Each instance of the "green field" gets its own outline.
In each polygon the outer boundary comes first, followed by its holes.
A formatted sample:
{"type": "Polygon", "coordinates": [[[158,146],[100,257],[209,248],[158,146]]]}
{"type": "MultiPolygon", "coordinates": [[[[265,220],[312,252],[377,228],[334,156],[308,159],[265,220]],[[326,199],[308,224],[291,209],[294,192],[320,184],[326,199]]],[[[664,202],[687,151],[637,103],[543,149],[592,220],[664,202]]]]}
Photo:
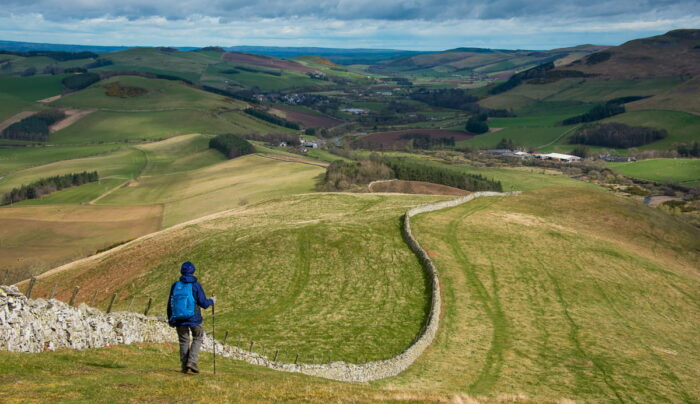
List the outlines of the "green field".
{"type": "Polygon", "coordinates": [[[527,148],[537,148],[554,143],[559,143],[565,140],[567,136],[573,128],[569,126],[555,126],[553,127],[507,127],[501,130],[496,131],[476,136],[472,138],[458,142],[458,146],[470,146],[482,148],[495,148],[500,141],[505,138],[510,139],[527,148]]]}
{"type": "Polygon", "coordinates": [[[669,136],[662,140],[643,146],[638,149],[669,149],[675,143],[679,143],[695,141],[700,141],[700,116],[688,113],[675,111],[662,111],[644,110],[642,111],[632,111],[606,119],[602,122],[618,122],[633,126],[644,126],[667,130],[669,136]]]}
{"type": "Polygon", "coordinates": [[[65,96],[51,104],[58,107],[68,107],[88,109],[96,109],[122,111],[157,111],[181,109],[194,110],[206,110],[219,108],[240,109],[244,107],[245,103],[193,88],[177,81],[145,78],[134,76],[117,76],[101,81],[84,90],[65,96]],[[107,95],[105,87],[117,83],[122,86],[138,87],[147,90],[145,94],[134,97],[117,97],[107,95]]]}
{"type": "Polygon", "coordinates": [[[430,394],[404,390],[396,391],[365,384],[336,382],[297,374],[282,373],[271,370],[221,358],[217,360],[217,376],[212,375],[212,355],[205,353],[200,354],[200,367],[204,373],[198,376],[184,376],[178,372],[177,345],[147,345],[139,344],[94,350],[49,352],[37,355],[0,352],[0,384],[3,388],[3,401],[9,404],[42,402],[81,403],[149,402],[154,403],[192,402],[297,402],[320,403],[353,401],[357,403],[423,401],[448,401],[453,395],[436,393],[430,394]]]}
{"type": "Polygon", "coordinates": [[[110,144],[106,145],[72,146],[48,146],[16,147],[0,148],[0,175],[13,171],[64,160],[79,158],[111,151],[120,147],[119,145],[110,144]]]}
{"type": "Polygon", "coordinates": [[[616,163],[607,163],[606,165],[610,168],[621,173],[626,176],[636,178],[665,183],[678,183],[693,186],[700,185],[700,159],[653,159],[634,162],[616,163]]]}
{"type": "MultiPolygon", "coordinates": [[[[41,178],[80,172],[97,170],[102,180],[114,177],[125,180],[139,175],[145,164],[144,152],[131,148],[127,148],[104,155],[75,159],[59,161],[21,170],[0,179],[0,193],[7,192],[13,188],[36,181],[41,178]]],[[[78,187],[74,190],[82,189],[78,187]]]]}
{"type": "Polygon", "coordinates": [[[196,110],[172,110],[156,112],[120,112],[100,111],[90,114],[72,125],[50,136],[51,143],[60,144],[79,144],[158,140],[175,136],[194,133],[218,134],[225,133],[288,133],[293,131],[247,116],[243,113],[235,111],[219,114],[196,110]]]}
{"type": "Polygon", "coordinates": [[[230,331],[229,341],[255,341],[257,349],[280,349],[288,361],[298,352],[302,362],[325,361],[329,353],[334,358],[354,362],[387,358],[397,354],[411,344],[424,322],[429,294],[423,271],[412,252],[407,248],[399,230],[399,219],[408,207],[445,197],[413,196],[392,197],[367,194],[306,194],[250,204],[208,220],[167,231],[160,236],[133,245],[98,262],[91,262],[38,281],[38,296],[47,291],[44,287],[58,283],[61,296],[78,283],[89,297],[96,290],[100,292],[99,305],[105,305],[107,296],[114,292],[120,293],[119,309],[125,309],[134,295],[139,306],[151,295],[158,310],[165,307],[168,287],[179,275],[179,262],[192,259],[199,269],[197,274],[208,292],[217,294],[217,329],[230,331]]]}
{"type": "Polygon", "coordinates": [[[700,334],[692,321],[700,315],[698,290],[699,230],[657,210],[608,194],[569,188],[549,188],[510,198],[486,198],[455,208],[418,216],[414,221],[414,232],[422,244],[432,253],[443,283],[445,310],[441,329],[432,347],[407,372],[377,384],[395,389],[408,388],[429,391],[462,391],[474,396],[524,396],[535,402],[562,402],[566,399],[581,402],[696,402],[700,397],[697,380],[700,375],[698,342],[700,334]]]}
{"type": "Polygon", "coordinates": [[[58,75],[56,76],[15,77],[0,76],[0,122],[24,110],[33,110],[38,108],[34,105],[37,101],[60,94],[63,88],[61,81],[64,75],[58,75]]]}

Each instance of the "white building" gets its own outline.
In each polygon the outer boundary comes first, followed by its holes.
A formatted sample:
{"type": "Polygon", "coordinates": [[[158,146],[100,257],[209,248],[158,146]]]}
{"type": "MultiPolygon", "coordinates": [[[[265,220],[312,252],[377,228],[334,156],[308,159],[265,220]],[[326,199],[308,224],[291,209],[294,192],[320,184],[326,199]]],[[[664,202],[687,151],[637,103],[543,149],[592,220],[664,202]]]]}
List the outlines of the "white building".
{"type": "Polygon", "coordinates": [[[557,153],[550,153],[548,154],[536,154],[535,157],[542,160],[550,160],[568,162],[574,162],[581,161],[583,158],[577,156],[557,153]]]}

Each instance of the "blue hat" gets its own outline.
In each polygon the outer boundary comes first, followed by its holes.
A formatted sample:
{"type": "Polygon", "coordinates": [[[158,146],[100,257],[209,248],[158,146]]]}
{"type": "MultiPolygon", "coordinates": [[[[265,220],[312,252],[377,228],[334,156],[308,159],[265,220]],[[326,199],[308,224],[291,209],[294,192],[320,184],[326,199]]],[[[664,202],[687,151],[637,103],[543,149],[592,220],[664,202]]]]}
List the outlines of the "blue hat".
{"type": "Polygon", "coordinates": [[[194,274],[195,270],[195,268],[194,264],[188,261],[182,264],[181,269],[181,274],[184,275],[190,275],[194,274]]]}

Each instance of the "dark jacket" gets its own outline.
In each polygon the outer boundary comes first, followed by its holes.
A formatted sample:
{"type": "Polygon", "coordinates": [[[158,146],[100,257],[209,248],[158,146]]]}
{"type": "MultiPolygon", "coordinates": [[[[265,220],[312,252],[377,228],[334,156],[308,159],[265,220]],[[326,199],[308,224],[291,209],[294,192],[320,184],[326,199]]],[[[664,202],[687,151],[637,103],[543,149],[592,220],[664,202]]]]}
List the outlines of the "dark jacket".
{"type": "MultiPolygon", "coordinates": [[[[187,319],[169,321],[169,325],[172,327],[194,327],[202,324],[203,319],[202,319],[200,307],[205,309],[211,306],[213,303],[212,299],[207,299],[204,291],[201,285],[197,282],[197,278],[192,275],[182,275],[179,281],[186,283],[192,283],[192,290],[194,299],[196,304],[195,309],[195,315],[187,319]]],[[[170,302],[176,282],[171,287],[167,305],[167,318],[170,319],[172,312],[170,302]]]]}

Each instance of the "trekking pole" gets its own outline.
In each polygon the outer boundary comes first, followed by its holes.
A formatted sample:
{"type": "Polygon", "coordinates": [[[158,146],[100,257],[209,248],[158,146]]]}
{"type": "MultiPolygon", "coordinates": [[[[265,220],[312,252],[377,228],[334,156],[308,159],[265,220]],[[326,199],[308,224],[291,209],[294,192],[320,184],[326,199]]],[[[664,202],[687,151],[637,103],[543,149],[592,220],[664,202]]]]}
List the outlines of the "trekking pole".
{"type": "MultiPolygon", "coordinates": [[[[216,303],[212,304],[212,330],[213,352],[213,372],[215,376],[216,374],[216,350],[215,329],[215,304],[216,303]]],[[[211,295],[215,297],[214,293],[211,295]]]]}

